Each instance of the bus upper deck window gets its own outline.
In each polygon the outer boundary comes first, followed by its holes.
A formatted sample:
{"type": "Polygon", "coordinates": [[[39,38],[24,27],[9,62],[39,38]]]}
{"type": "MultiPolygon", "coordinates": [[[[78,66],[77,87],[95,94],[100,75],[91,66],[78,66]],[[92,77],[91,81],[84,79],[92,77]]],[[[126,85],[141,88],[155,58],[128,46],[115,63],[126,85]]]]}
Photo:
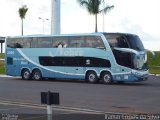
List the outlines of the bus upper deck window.
{"type": "Polygon", "coordinates": [[[122,37],[118,37],[117,39],[118,43],[118,47],[123,48],[128,48],[129,47],[125,38],[121,36],[122,37]]]}

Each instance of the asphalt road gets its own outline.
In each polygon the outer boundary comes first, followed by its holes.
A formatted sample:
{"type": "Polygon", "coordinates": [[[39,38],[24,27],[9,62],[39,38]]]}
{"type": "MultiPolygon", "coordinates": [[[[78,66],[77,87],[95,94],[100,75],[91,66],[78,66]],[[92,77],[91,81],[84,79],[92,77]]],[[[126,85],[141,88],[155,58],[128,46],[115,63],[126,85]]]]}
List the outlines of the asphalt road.
{"type": "MultiPolygon", "coordinates": [[[[92,110],[105,112],[124,113],[149,113],[160,114],[160,77],[152,76],[150,76],[148,81],[140,82],[136,83],[114,84],[110,85],[98,84],[91,84],[83,82],[65,81],[66,80],[56,81],[48,81],[50,80],[44,81],[26,81],[22,80],[19,78],[0,77],[0,103],[6,101],[16,102],[19,103],[36,104],[40,105],[41,104],[40,97],[40,92],[45,92],[49,90],[53,92],[59,92],[60,94],[60,107],[73,108],[87,109],[92,110]]],[[[0,105],[0,108],[3,108],[3,105],[0,105]]]]}

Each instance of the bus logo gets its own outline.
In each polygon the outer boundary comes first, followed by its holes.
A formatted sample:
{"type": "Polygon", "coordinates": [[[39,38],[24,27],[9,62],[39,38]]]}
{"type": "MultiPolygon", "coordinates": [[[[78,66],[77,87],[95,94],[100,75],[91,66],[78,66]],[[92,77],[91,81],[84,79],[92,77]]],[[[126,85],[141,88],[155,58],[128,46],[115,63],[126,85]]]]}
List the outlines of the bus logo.
{"type": "Polygon", "coordinates": [[[57,50],[53,52],[51,51],[49,52],[49,56],[53,57],[58,56],[83,56],[83,52],[79,50],[75,49],[74,51],[72,48],[65,48],[67,49],[63,48],[57,48],[59,49],[55,49],[57,50]]]}

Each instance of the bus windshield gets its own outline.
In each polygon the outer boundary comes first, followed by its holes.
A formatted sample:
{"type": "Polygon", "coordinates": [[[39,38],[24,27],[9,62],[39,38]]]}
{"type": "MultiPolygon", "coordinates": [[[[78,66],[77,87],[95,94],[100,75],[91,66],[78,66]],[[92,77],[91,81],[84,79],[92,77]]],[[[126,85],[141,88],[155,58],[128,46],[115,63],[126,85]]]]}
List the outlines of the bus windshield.
{"type": "Polygon", "coordinates": [[[104,34],[107,39],[108,42],[111,48],[113,53],[116,60],[119,65],[135,69],[139,68],[143,69],[144,61],[143,59],[145,58],[145,50],[143,45],[140,39],[137,35],[132,34],[118,33],[106,33],[104,34]],[[141,52],[141,55],[138,57],[135,56],[137,55],[133,55],[138,53],[141,52]]]}
{"type": "Polygon", "coordinates": [[[131,48],[138,51],[144,51],[145,50],[143,45],[139,37],[135,35],[128,35],[126,36],[131,48]]]}

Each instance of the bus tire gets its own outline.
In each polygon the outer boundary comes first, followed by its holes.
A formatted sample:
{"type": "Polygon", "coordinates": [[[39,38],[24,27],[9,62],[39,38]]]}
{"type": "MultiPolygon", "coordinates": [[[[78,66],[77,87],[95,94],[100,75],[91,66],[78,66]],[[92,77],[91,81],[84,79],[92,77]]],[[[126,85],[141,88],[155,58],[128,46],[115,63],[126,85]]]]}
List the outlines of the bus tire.
{"type": "Polygon", "coordinates": [[[33,69],[32,75],[33,79],[37,81],[43,80],[42,79],[42,74],[40,70],[39,69],[35,69],[34,71],[33,69]]]}
{"type": "Polygon", "coordinates": [[[101,78],[104,84],[111,84],[113,82],[111,73],[109,72],[103,72],[101,76],[101,78]]]}
{"type": "Polygon", "coordinates": [[[31,74],[29,70],[28,69],[24,69],[23,68],[22,73],[21,75],[23,80],[30,80],[31,78],[31,74]]]}
{"type": "Polygon", "coordinates": [[[98,78],[96,72],[92,71],[88,71],[86,75],[86,81],[90,83],[97,83],[98,82],[98,78]]]}

